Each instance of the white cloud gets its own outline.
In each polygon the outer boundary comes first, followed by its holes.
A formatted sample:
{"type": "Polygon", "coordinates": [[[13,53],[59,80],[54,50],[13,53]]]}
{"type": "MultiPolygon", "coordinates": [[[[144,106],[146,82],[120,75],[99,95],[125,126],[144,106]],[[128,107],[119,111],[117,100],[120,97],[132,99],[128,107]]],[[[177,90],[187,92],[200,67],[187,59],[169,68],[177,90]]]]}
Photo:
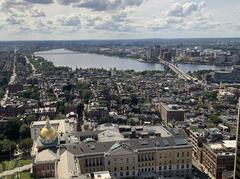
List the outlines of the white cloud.
{"type": "Polygon", "coordinates": [[[29,8],[30,6],[31,8],[31,5],[25,1],[21,0],[1,0],[0,3],[0,8],[2,12],[9,13],[15,13],[15,11],[23,11],[29,8]]]}
{"type": "Polygon", "coordinates": [[[166,14],[170,16],[183,17],[189,16],[190,15],[194,12],[198,11],[202,11],[202,10],[204,7],[204,2],[196,3],[198,2],[187,2],[182,4],[178,3],[174,3],[171,7],[169,11],[168,10],[166,14]]]}
{"type": "Polygon", "coordinates": [[[73,7],[84,8],[91,9],[97,11],[104,11],[120,9],[124,9],[128,7],[137,6],[141,5],[144,1],[145,0],[82,0],[78,3],[73,4],[73,7]]]}
{"type": "Polygon", "coordinates": [[[71,14],[73,15],[65,16],[58,16],[55,21],[54,23],[55,23],[60,26],[79,26],[77,27],[81,26],[81,22],[79,16],[80,15],[71,14]]]}
{"type": "Polygon", "coordinates": [[[80,2],[80,0],[57,0],[55,1],[62,5],[71,5],[69,4],[80,2]]]}
{"type": "Polygon", "coordinates": [[[53,3],[53,0],[22,0],[30,3],[39,4],[49,4],[53,3]]]}
{"type": "Polygon", "coordinates": [[[31,17],[46,17],[46,14],[40,9],[33,7],[35,8],[33,8],[28,11],[28,15],[31,17]]]}
{"type": "Polygon", "coordinates": [[[177,36],[181,35],[198,34],[215,34],[217,31],[226,33],[230,31],[240,35],[239,26],[235,25],[238,21],[237,14],[234,21],[230,18],[223,18],[226,14],[224,9],[218,10],[218,3],[213,11],[209,5],[209,1],[195,0],[178,1],[176,0],[0,0],[0,30],[3,37],[14,34],[21,33],[20,37],[24,36],[24,32],[30,36],[33,34],[41,34],[42,37],[55,36],[67,38],[75,33],[77,38],[87,36],[92,38],[105,37],[118,37],[118,35],[125,37],[138,37],[142,38],[145,34],[147,38],[153,34],[157,36],[168,35],[173,35],[177,36]],[[233,23],[231,27],[222,24],[233,23]]]}
{"type": "Polygon", "coordinates": [[[5,22],[10,25],[19,25],[24,24],[25,20],[24,22],[24,19],[20,18],[10,17],[8,17],[5,22]]]}

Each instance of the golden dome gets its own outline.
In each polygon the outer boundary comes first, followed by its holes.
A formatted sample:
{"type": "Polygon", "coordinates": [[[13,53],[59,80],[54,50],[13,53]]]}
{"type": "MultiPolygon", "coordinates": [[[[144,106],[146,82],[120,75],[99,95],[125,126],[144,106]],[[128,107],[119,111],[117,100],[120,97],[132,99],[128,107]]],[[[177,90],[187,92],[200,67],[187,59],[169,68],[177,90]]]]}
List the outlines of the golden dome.
{"type": "Polygon", "coordinates": [[[49,121],[49,119],[47,119],[46,122],[45,126],[41,129],[40,133],[40,137],[42,141],[46,143],[50,143],[56,140],[57,136],[57,132],[56,132],[55,128],[52,127],[49,121]]]}

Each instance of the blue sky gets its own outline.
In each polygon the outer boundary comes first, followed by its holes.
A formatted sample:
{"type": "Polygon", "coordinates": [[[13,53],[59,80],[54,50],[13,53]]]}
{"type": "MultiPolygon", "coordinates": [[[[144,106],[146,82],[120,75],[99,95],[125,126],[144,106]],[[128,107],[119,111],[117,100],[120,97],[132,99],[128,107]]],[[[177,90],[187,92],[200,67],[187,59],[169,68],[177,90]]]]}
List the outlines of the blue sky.
{"type": "Polygon", "coordinates": [[[0,40],[45,40],[64,39],[68,40],[95,39],[110,39],[143,38],[190,38],[194,37],[198,38],[207,37],[240,37],[240,4],[240,0],[0,0],[0,40]]]}

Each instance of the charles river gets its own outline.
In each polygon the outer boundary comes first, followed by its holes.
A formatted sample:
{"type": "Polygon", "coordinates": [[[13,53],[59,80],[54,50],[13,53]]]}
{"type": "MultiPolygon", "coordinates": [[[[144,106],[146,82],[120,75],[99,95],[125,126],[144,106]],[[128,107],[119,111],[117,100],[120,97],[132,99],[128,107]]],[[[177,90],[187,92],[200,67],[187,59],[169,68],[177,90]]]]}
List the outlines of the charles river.
{"type": "MultiPolygon", "coordinates": [[[[158,70],[163,71],[164,69],[163,65],[156,63],[144,63],[137,60],[126,58],[121,58],[109,56],[93,54],[81,53],[71,53],[72,51],[64,49],[56,49],[52,50],[38,52],[34,52],[36,56],[40,56],[46,59],[47,60],[51,61],[57,66],[65,66],[72,67],[74,70],[76,67],[81,68],[98,68],[111,69],[115,68],[119,70],[134,70],[140,72],[138,71],[153,70],[158,70]]],[[[215,70],[219,70],[223,69],[222,67],[218,67],[213,65],[207,65],[187,64],[178,64],[178,66],[182,69],[187,72],[189,71],[208,70],[208,69],[215,70]]]]}

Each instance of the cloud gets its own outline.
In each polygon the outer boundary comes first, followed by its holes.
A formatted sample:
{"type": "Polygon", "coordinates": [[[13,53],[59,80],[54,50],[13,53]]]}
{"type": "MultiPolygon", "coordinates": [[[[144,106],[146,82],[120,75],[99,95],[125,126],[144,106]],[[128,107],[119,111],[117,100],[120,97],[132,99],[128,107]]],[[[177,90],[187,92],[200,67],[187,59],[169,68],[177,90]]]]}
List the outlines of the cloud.
{"type": "Polygon", "coordinates": [[[183,18],[181,17],[176,17],[168,16],[170,17],[164,16],[162,16],[162,17],[154,19],[154,20],[148,22],[146,27],[148,28],[146,29],[149,29],[153,31],[156,31],[170,28],[171,27],[181,24],[183,22],[183,18]]]}
{"type": "Polygon", "coordinates": [[[78,3],[73,4],[73,7],[84,8],[91,9],[95,11],[106,11],[111,10],[124,9],[128,7],[136,6],[140,6],[144,1],[145,0],[82,0],[78,3]]]}
{"type": "Polygon", "coordinates": [[[58,16],[55,22],[59,25],[62,26],[80,26],[81,24],[81,23],[80,19],[78,15],[71,15],[67,16],[58,16]]]}
{"type": "Polygon", "coordinates": [[[0,8],[2,12],[9,13],[15,13],[17,11],[24,11],[29,8],[31,7],[31,5],[25,1],[21,0],[1,0],[0,3],[0,8]]]}
{"type": "Polygon", "coordinates": [[[80,0],[56,0],[59,4],[64,5],[71,5],[69,4],[80,2],[80,0]]]}
{"type": "Polygon", "coordinates": [[[37,4],[49,4],[53,3],[53,0],[23,0],[26,2],[37,4]]]}
{"type": "Polygon", "coordinates": [[[166,29],[174,31],[179,30],[195,30],[199,25],[199,30],[203,30],[205,28],[211,29],[215,27],[217,24],[216,22],[211,22],[210,14],[206,12],[204,6],[205,8],[205,4],[202,0],[202,2],[189,2],[191,1],[180,4],[181,3],[173,3],[170,7],[170,9],[162,13],[161,17],[155,19],[148,22],[146,26],[148,30],[149,29],[153,31],[157,31],[166,29]]]}
{"type": "Polygon", "coordinates": [[[194,12],[198,11],[202,11],[204,7],[204,2],[197,3],[195,2],[187,2],[182,4],[178,3],[174,3],[171,7],[170,9],[166,14],[170,16],[181,17],[185,17],[190,15],[194,12]]]}
{"type": "Polygon", "coordinates": [[[10,17],[8,17],[5,22],[9,25],[20,25],[24,23],[25,22],[24,19],[20,18],[10,17]]]}
{"type": "Polygon", "coordinates": [[[42,10],[35,8],[33,8],[28,11],[28,15],[31,17],[46,17],[46,15],[42,10]]]}
{"type": "Polygon", "coordinates": [[[100,31],[123,32],[132,32],[136,30],[137,28],[136,26],[131,23],[132,22],[128,17],[126,13],[125,13],[107,14],[101,13],[101,15],[94,14],[88,15],[83,15],[81,16],[83,28],[88,29],[94,29],[100,31]]]}

